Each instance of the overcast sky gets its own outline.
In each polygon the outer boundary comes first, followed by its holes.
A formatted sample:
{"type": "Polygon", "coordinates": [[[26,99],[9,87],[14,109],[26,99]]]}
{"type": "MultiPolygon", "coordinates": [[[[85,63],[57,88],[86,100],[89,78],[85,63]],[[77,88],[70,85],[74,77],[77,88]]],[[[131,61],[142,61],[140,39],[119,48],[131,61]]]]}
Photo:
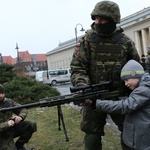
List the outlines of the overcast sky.
{"type": "MultiPolygon", "coordinates": [[[[77,25],[78,23],[82,24],[83,28],[89,29],[92,22],[90,15],[96,3],[100,1],[96,0],[0,0],[0,52],[4,57],[9,55],[13,57],[13,58],[17,56],[17,52],[15,48],[17,42],[19,47],[19,51],[23,51],[28,50],[30,54],[42,53],[46,53],[53,49],[57,47],[60,42],[64,42],[73,38],[75,38],[75,30],[76,24],[77,26],[77,36],[84,34],[80,30],[81,26],[77,25]]],[[[120,6],[121,14],[121,18],[123,18],[134,13],[143,9],[150,6],[150,0],[113,0],[120,6]]]]}

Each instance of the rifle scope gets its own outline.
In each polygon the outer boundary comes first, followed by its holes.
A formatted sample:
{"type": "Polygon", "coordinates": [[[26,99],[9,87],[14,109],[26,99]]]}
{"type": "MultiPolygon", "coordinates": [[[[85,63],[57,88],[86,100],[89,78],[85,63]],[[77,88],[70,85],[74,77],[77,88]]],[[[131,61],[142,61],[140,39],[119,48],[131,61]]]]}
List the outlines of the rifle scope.
{"type": "Polygon", "coordinates": [[[72,87],[70,87],[70,92],[73,93],[79,91],[84,91],[89,89],[89,90],[93,91],[97,89],[102,89],[100,88],[104,89],[108,89],[108,86],[112,83],[108,82],[100,82],[102,83],[88,85],[86,86],[72,87]]]}

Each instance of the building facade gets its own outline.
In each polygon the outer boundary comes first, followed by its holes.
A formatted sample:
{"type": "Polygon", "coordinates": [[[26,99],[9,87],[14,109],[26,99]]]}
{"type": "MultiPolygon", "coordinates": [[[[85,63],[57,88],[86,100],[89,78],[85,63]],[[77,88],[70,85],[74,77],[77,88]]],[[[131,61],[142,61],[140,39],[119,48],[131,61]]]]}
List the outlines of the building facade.
{"type": "MultiPolygon", "coordinates": [[[[122,19],[121,18],[121,23],[118,25],[121,26],[123,29],[125,34],[131,38],[134,42],[140,56],[141,57],[146,56],[147,54],[147,46],[149,46],[150,44],[150,7],[147,7],[142,10],[137,12],[122,19]]],[[[54,49],[46,53],[47,58],[48,68],[49,70],[56,69],[65,68],[69,68],[70,66],[70,61],[71,61],[74,50],[74,48],[76,44],[76,38],[75,38],[62,43],[61,43],[54,49]]]]}
{"type": "Polygon", "coordinates": [[[71,40],[58,44],[60,45],[54,49],[46,54],[47,58],[48,69],[51,70],[57,69],[61,69],[70,68],[70,64],[72,57],[73,51],[74,53],[74,49],[76,42],[76,40],[75,39],[71,39],[71,40]]]}
{"type": "Polygon", "coordinates": [[[150,44],[150,7],[147,7],[140,11],[129,16],[122,19],[120,24],[119,24],[124,30],[125,34],[129,36],[135,43],[135,44],[140,56],[145,55],[146,57],[147,53],[147,46],[149,46],[150,44]]]}

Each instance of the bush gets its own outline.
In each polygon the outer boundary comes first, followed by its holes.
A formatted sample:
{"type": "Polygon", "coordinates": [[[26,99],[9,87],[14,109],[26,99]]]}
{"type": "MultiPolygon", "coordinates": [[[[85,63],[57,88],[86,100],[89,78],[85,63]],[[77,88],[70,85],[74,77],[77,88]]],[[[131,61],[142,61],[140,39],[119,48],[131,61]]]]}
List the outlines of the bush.
{"type": "Polygon", "coordinates": [[[36,81],[28,78],[26,77],[16,77],[15,79],[4,84],[6,91],[6,97],[11,98],[18,102],[19,103],[23,104],[27,103],[36,102],[40,99],[42,98],[54,96],[59,95],[61,94],[55,89],[50,86],[36,81]]]}
{"type": "Polygon", "coordinates": [[[1,64],[0,67],[0,83],[2,84],[8,82],[12,80],[16,77],[16,72],[15,68],[11,65],[7,64],[1,64]]]}

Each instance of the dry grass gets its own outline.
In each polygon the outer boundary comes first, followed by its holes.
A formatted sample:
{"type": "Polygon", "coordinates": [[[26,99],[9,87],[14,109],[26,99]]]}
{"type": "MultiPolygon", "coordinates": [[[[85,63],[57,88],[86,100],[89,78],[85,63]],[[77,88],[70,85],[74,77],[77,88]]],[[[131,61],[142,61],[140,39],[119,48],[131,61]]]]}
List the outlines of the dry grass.
{"type": "MultiPolygon", "coordinates": [[[[61,125],[61,129],[59,132],[58,127],[58,120],[57,107],[43,108],[38,108],[30,109],[29,112],[27,120],[28,119],[34,120],[37,122],[38,132],[34,133],[32,138],[26,146],[27,147],[33,147],[37,150],[83,150],[83,143],[84,133],[80,131],[80,125],[81,115],[79,111],[71,107],[67,106],[62,106],[62,110],[63,114],[68,137],[69,137],[69,141],[67,143],[65,140],[65,136],[62,124],[61,125]]],[[[119,133],[116,132],[109,127],[107,125],[105,128],[106,135],[103,138],[103,150],[119,150],[121,149],[120,144],[120,140],[119,133]]]]}

